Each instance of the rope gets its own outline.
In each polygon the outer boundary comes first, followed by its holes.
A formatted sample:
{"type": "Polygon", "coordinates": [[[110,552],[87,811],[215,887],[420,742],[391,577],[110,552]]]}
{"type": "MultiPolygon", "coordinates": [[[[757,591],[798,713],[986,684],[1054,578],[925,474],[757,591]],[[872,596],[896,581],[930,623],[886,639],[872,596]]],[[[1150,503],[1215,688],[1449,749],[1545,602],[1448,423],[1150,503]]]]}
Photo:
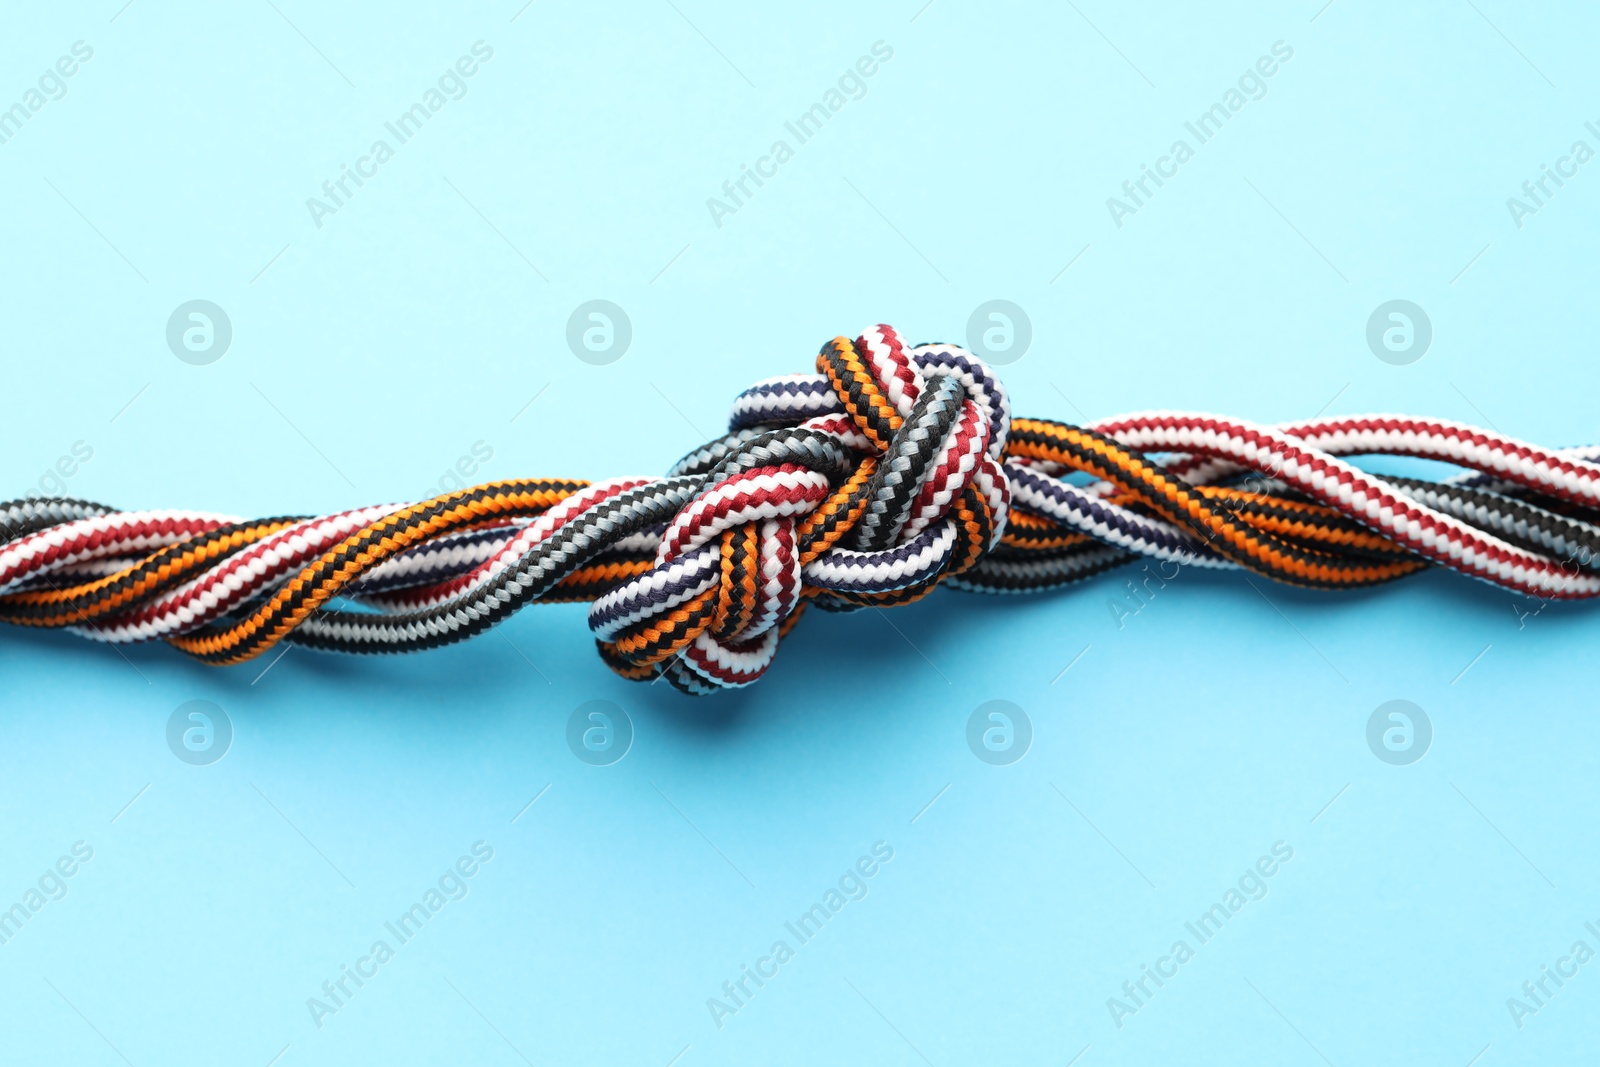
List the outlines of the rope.
{"type": "Polygon", "coordinates": [[[941,586],[1012,595],[1064,586],[1136,560],[1252,573],[1313,589],[1377,586],[1435,564],[1528,596],[1576,600],[1600,595],[1600,449],[1552,451],[1460,423],[1386,415],[1330,418],[1273,426],[1186,412],[1138,413],[1083,426],[1012,416],[1005,389],[983,361],[955,345],[908,345],[890,326],[824,344],[814,372],[762,380],[735,399],[728,433],[678,460],[664,477],[496,481],[418,502],[368,507],[325,516],[259,519],[185,511],[122,511],[71,498],[35,498],[0,504],[0,622],[70,631],[108,644],[162,640],[211,665],[242,663],[285,641],[341,653],[405,653],[476,636],[529,603],[584,602],[602,660],[620,674],[698,694],[752,683],[769,668],[781,639],[810,605],[831,612],[911,603],[941,586]],[[1465,470],[1440,482],[1369,475],[1343,457],[1376,454],[1442,459],[1465,470]]]}

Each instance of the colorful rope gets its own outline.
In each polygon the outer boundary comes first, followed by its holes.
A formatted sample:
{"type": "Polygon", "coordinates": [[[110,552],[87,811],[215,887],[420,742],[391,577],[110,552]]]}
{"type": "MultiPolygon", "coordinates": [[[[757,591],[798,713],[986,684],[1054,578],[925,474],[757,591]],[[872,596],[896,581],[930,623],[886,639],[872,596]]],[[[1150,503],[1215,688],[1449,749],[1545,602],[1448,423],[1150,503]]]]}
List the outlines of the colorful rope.
{"type": "Polygon", "coordinates": [[[683,458],[662,478],[496,481],[416,503],[363,508],[333,515],[255,520],[187,511],[120,511],[69,498],[0,503],[0,620],[116,643],[163,640],[209,664],[239,664],[285,641],[346,654],[407,652],[453,643],[486,630],[530,602],[586,601],[602,659],[621,675],[699,693],[753,683],[807,606],[843,611],[910,603],[943,584],[980,592],[1017,593],[1053,588],[1141,558],[1207,568],[1243,569],[1286,583],[1328,589],[1377,585],[1437,564],[1531,597],[1573,599],[1600,596],[1600,449],[1554,452],[1459,423],[1392,416],[1342,417],[1271,427],[1207,415],[1166,412],[1126,415],[1087,426],[1012,417],[1004,387],[981,360],[955,345],[907,345],[890,326],[823,345],[814,373],[761,381],[735,399],[729,433],[683,458]],[[1467,469],[1442,483],[1373,476],[1339,458],[1364,453],[1427,457],[1467,469]]]}

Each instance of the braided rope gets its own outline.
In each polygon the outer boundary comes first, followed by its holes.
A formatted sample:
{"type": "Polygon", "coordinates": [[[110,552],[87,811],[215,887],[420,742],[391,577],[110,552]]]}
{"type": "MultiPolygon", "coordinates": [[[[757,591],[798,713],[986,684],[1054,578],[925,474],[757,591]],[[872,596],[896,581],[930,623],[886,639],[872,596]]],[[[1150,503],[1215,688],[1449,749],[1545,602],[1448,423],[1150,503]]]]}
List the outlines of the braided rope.
{"type": "Polygon", "coordinates": [[[584,601],[603,661],[628,679],[667,681],[688,694],[746,685],[759,678],[807,605],[840,612],[912,602],[942,584],[985,593],[1022,593],[1063,586],[1140,558],[1213,569],[1241,569],[1295,585],[1333,589],[1378,585],[1436,564],[1529,596],[1576,599],[1600,596],[1600,449],[1552,451],[1460,423],[1387,415],[1320,419],[1272,427],[1197,413],[1130,414],[1084,426],[1012,417],[1005,389],[982,360],[953,345],[908,345],[890,326],[824,344],[814,372],[762,380],[735,399],[728,434],[681,458],[664,477],[496,481],[423,501],[362,508],[327,516],[260,519],[182,511],[121,511],[69,498],[0,502],[0,622],[70,631],[110,644],[162,640],[209,664],[239,664],[285,641],[343,653],[399,653],[450,644],[482,632],[529,603],[584,601]],[[1442,482],[1372,476],[1341,457],[1372,454],[1426,457],[1466,468],[1442,482]]]}

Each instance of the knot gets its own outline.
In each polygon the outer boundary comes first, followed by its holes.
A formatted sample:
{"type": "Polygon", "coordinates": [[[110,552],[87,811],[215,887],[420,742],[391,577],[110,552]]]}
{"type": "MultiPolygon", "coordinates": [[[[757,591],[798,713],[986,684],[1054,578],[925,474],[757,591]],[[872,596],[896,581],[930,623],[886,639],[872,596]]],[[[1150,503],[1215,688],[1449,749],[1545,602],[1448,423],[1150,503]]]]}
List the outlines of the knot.
{"type": "Polygon", "coordinates": [[[595,601],[588,617],[605,661],[626,678],[666,680],[689,693],[747,685],[759,678],[807,604],[834,611],[908,603],[926,595],[944,579],[969,571],[1000,541],[1009,508],[1009,486],[1001,462],[1011,421],[1006,391],[982,360],[954,345],[907,346],[894,329],[880,324],[853,340],[838,336],[821,348],[813,375],[788,375],[759,382],[736,398],[728,434],[681,459],[668,474],[675,479],[699,479],[691,497],[664,526],[651,567],[595,601]]]}

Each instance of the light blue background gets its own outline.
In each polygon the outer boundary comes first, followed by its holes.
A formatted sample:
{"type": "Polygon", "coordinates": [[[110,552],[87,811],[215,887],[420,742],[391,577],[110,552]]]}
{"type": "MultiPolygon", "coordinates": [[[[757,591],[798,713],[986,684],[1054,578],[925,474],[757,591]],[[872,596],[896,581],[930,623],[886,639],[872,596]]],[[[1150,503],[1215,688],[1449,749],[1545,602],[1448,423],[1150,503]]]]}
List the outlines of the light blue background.
{"type": "MultiPolygon", "coordinates": [[[[95,856],[0,952],[0,1060],[16,1064],[735,1063],[1554,1063],[1596,1050],[1600,963],[1591,963],[1519,1031],[1505,1002],[1600,920],[1592,610],[1534,604],[1446,573],[1340,597],[1186,572],[1119,629],[1110,608],[1126,573],[1032,600],[939,594],[903,610],[805,618],[755,688],[703,702],[614,678],[595,657],[580,606],[531,609],[477,641],[409,659],[342,660],[294,649],[283,660],[211,671],[162,646],[116,652],[61,635],[8,630],[0,641],[0,902],[10,904],[79,839],[95,856]],[[496,852],[456,901],[319,1030],[305,1004],[479,839],[496,852]],[[721,1030],[705,1004],[880,839],[895,859],[721,1030]],[[1295,854],[1254,901],[1119,1030],[1105,1005],[1278,840],[1295,854]],[[607,769],[579,763],[562,740],[570,711],[594,698],[627,708],[638,734],[628,757],[607,769]],[[966,717],[990,698],[1024,707],[1036,734],[1022,762],[992,768],[965,747],[966,717]],[[237,735],[211,767],[181,764],[163,740],[168,715],[191,698],[224,706],[237,735]],[[1423,706],[1436,734],[1420,763],[1390,767],[1366,748],[1367,717],[1390,698],[1423,706]]],[[[886,320],[916,339],[961,341],[973,307],[1003,297],[1032,317],[1033,347],[1003,373],[1019,413],[1075,420],[1155,407],[1214,410],[1263,421],[1394,410],[1481,422],[1553,446],[1595,440],[1595,163],[1518,229],[1504,202],[1599,119],[1592,10],[1502,2],[1161,5],[805,4],[499,2],[441,14],[387,5],[109,3],[8,10],[0,37],[0,104],[10,104],[79,39],[95,57],[0,150],[5,494],[23,494],[77,440],[94,448],[68,491],[124,507],[195,507],[246,515],[313,512],[422,496],[477,441],[494,449],[481,477],[652,474],[720,429],[731,396],[754,379],[808,368],[822,340],[886,320]],[[1295,53],[1243,111],[1120,230],[1104,203],[1280,39],[1295,53]],[[480,39],[495,56],[344,208],[316,228],[304,204],[480,39]],[[745,207],[716,227],[704,203],[881,39],[894,57],[745,207]],[[1436,337],[1420,363],[1390,367],[1365,347],[1366,317],[1391,297],[1425,307],[1436,337]],[[167,316],[194,297],[225,307],[236,336],[221,362],[190,367],[165,347],[167,316]],[[566,349],[566,317],[592,297],[624,306],[635,338],[621,362],[591,367],[566,349]]]]}

